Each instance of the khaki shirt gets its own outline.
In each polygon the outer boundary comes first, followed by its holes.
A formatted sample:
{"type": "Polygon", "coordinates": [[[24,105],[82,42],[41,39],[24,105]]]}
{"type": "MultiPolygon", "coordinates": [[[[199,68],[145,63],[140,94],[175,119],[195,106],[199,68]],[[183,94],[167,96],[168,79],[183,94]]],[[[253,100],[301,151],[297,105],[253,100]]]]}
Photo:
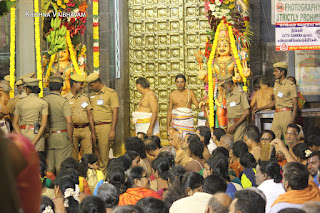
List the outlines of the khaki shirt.
{"type": "Polygon", "coordinates": [[[42,99],[38,97],[38,95],[34,93],[31,93],[26,97],[18,101],[14,112],[15,115],[19,115],[21,125],[34,125],[36,121],[37,122],[41,120],[42,115],[48,115],[48,103],[42,99]]]}
{"type": "Polygon", "coordinates": [[[100,92],[90,94],[90,101],[92,106],[93,112],[92,110],[95,123],[107,122],[111,122],[112,120],[112,109],[119,107],[119,102],[117,92],[114,90],[105,86],[104,85],[100,92]]]}
{"type": "Polygon", "coordinates": [[[234,90],[230,93],[227,93],[226,96],[226,101],[227,115],[228,119],[239,118],[240,118],[245,110],[250,108],[248,101],[247,95],[240,87],[236,86],[235,86],[234,90]]]}
{"type": "Polygon", "coordinates": [[[51,92],[48,96],[44,97],[44,100],[48,102],[49,108],[49,113],[48,126],[50,131],[54,131],[63,130],[67,129],[67,123],[65,117],[68,116],[72,116],[71,108],[70,108],[68,99],[61,97],[60,93],[55,92],[51,92]]]}
{"type": "Polygon", "coordinates": [[[273,92],[275,100],[275,107],[278,108],[289,108],[293,107],[292,97],[293,98],[297,97],[297,91],[296,86],[294,83],[287,79],[285,79],[280,83],[279,79],[278,78],[275,82],[274,87],[274,92],[273,92]]]}
{"type": "Polygon", "coordinates": [[[71,93],[73,92],[69,92],[69,93],[63,96],[64,97],[68,99],[70,107],[71,107],[73,124],[74,123],[77,124],[82,124],[89,123],[88,117],[87,110],[91,110],[91,105],[89,100],[87,96],[79,93],[77,98],[71,93]]]}
{"type": "Polygon", "coordinates": [[[17,103],[18,101],[26,97],[27,97],[27,96],[26,92],[23,92],[19,95],[18,95],[11,99],[10,100],[7,105],[7,108],[10,114],[13,114],[17,103]]]}

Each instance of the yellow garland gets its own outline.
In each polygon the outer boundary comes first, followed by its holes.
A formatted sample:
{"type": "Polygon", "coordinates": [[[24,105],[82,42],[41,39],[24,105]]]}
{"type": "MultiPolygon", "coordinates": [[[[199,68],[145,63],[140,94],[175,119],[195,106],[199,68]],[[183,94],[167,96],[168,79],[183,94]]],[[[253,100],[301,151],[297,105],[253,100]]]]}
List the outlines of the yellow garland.
{"type": "MultiPolygon", "coordinates": [[[[41,58],[40,38],[40,25],[39,27],[40,20],[39,16],[35,16],[34,18],[35,32],[35,41],[36,57],[36,61],[37,79],[41,80],[39,82],[39,86],[40,90],[39,97],[43,97],[43,88],[42,75],[41,58]]],[[[34,12],[35,14],[39,14],[39,0],[34,0],[34,12]]]]}
{"type": "Polygon", "coordinates": [[[51,54],[50,61],[48,67],[46,76],[48,77],[46,78],[49,78],[51,73],[52,67],[52,65],[55,59],[56,55],[56,53],[52,55],[51,54]]]}
{"type": "Polygon", "coordinates": [[[99,57],[100,53],[98,52],[93,52],[94,67],[97,68],[99,68],[100,64],[99,63],[99,57]]]}
{"type": "MultiPolygon", "coordinates": [[[[96,52],[94,50],[93,55],[93,66],[95,69],[99,69],[100,65],[99,54],[100,56],[100,51],[96,52]]],[[[94,16],[98,16],[99,14],[99,2],[93,2],[93,14],[94,16]]],[[[98,40],[99,40],[99,26],[95,26],[97,27],[93,27],[93,39],[97,41],[98,40]]],[[[98,48],[99,46],[99,42],[98,43],[98,48]]]]}
{"type": "Polygon", "coordinates": [[[10,20],[10,85],[11,89],[9,95],[10,93],[10,98],[13,98],[14,96],[15,75],[15,38],[16,34],[15,29],[15,14],[16,10],[15,7],[11,7],[10,10],[11,17],[10,20]]]}
{"type": "Polygon", "coordinates": [[[211,128],[214,127],[214,97],[213,78],[213,69],[212,64],[215,56],[215,52],[217,48],[217,45],[219,37],[220,27],[222,23],[221,21],[220,23],[217,27],[215,34],[214,41],[212,47],[212,48],[208,62],[208,89],[209,95],[208,93],[209,103],[209,108],[210,112],[209,117],[209,124],[211,128]]]}
{"type": "Polygon", "coordinates": [[[99,28],[98,27],[94,27],[93,30],[93,39],[99,39],[99,28]]]}
{"type": "Polygon", "coordinates": [[[75,70],[78,75],[82,75],[78,65],[78,63],[75,56],[76,56],[75,52],[74,51],[70,36],[70,33],[68,29],[67,31],[66,37],[67,43],[69,48],[70,56],[71,59],[75,70]]]}
{"type": "Polygon", "coordinates": [[[236,45],[235,39],[233,33],[232,26],[228,26],[228,30],[230,41],[232,52],[236,60],[236,64],[240,74],[244,83],[243,91],[247,92],[246,79],[246,78],[243,74],[243,69],[240,58],[239,59],[238,51],[236,45]]]}

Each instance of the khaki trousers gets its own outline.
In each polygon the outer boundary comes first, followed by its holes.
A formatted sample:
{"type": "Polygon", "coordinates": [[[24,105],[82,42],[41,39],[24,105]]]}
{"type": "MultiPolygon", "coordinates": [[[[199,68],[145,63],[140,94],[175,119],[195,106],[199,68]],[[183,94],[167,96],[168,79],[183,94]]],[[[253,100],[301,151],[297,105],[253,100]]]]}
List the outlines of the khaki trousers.
{"type": "Polygon", "coordinates": [[[72,157],[78,161],[79,149],[79,144],[80,142],[80,147],[83,154],[91,154],[92,152],[92,143],[91,132],[89,126],[82,128],[74,128],[73,135],[73,144],[72,157]]]}
{"type": "Polygon", "coordinates": [[[72,149],[73,145],[70,142],[67,132],[63,132],[61,133],[50,133],[48,139],[48,147],[47,158],[48,166],[47,171],[52,172],[52,173],[56,172],[56,176],[60,171],[61,163],[67,158],[72,156],[72,149]]]}
{"type": "MultiPolygon", "coordinates": [[[[32,129],[20,129],[21,133],[25,136],[32,142],[36,136],[36,134],[34,134],[34,130],[32,129]]],[[[44,135],[42,135],[36,144],[34,144],[36,151],[45,151],[45,140],[43,136],[44,135]]]]}
{"type": "Polygon", "coordinates": [[[111,130],[111,124],[105,124],[101,125],[97,125],[95,126],[95,130],[97,137],[97,144],[100,156],[100,170],[104,173],[106,172],[106,168],[109,160],[109,154],[110,144],[108,140],[108,137],[111,130]]]}
{"type": "MultiPolygon", "coordinates": [[[[247,120],[246,120],[240,124],[236,129],[235,133],[233,134],[233,138],[234,142],[241,140],[241,142],[243,138],[248,124],[247,120]]],[[[235,123],[233,119],[232,120],[228,120],[228,126],[232,126],[235,123]]]]}
{"type": "Polygon", "coordinates": [[[284,136],[287,128],[287,127],[291,120],[292,116],[292,111],[284,111],[282,112],[275,112],[275,114],[273,120],[271,129],[274,133],[276,137],[277,138],[281,139],[281,135],[283,134],[284,136]]]}

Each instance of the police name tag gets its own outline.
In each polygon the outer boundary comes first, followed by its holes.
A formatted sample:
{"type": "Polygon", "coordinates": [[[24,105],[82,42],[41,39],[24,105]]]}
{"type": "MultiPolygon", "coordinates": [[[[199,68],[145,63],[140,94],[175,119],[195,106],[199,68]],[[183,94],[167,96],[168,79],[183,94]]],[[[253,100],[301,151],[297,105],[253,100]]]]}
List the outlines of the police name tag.
{"type": "Polygon", "coordinates": [[[281,98],[283,97],[283,93],[282,92],[278,92],[278,95],[277,96],[281,98]]]}
{"type": "Polygon", "coordinates": [[[230,107],[235,107],[236,106],[236,102],[231,102],[230,105],[230,107]]]}
{"type": "Polygon", "coordinates": [[[97,105],[103,105],[103,100],[97,100],[97,105]]]}
{"type": "Polygon", "coordinates": [[[81,105],[82,108],[86,108],[88,105],[88,103],[87,102],[83,102],[81,105]]]}
{"type": "Polygon", "coordinates": [[[95,97],[96,96],[90,96],[91,99],[95,97]]]}
{"type": "Polygon", "coordinates": [[[69,102],[69,104],[73,104],[73,102],[69,102]]]}

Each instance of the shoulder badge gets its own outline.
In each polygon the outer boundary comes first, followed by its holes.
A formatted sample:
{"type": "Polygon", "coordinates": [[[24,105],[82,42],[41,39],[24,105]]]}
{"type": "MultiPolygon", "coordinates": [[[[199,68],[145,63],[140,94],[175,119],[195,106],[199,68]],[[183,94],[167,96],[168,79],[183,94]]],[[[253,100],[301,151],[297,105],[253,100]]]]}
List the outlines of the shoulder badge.
{"type": "Polygon", "coordinates": [[[287,79],[287,83],[290,85],[294,85],[294,83],[292,81],[288,80],[287,79]]]}
{"type": "Polygon", "coordinates": [[[115,90],[108,87],[106,87],[106,89],[107,91],[112,93],[116,91],[115,90]]]}

